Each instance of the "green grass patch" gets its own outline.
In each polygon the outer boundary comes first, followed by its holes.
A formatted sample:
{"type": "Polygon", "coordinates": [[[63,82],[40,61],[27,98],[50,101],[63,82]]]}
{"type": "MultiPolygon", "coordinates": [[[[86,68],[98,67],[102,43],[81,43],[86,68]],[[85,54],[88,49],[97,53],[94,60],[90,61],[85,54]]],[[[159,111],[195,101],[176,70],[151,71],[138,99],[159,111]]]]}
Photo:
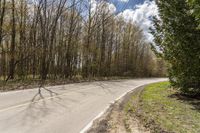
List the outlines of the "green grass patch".
{"type": "Polygon", "coordinates": [[[187,97],[182,95],[177,91],[173,89],[170,88],[170,86],[169,82],[160,82],[162,83],[157,83],[146,86],[143,91],[138,94],[134,94],[130,100],[125,107],[125,110],[130,112],[135,113],[140,117],[141,122],[151,129],[155,132],[160,132],[162,131],[180,133],[200,133],[200,99],[196,99],[187,97]]]}

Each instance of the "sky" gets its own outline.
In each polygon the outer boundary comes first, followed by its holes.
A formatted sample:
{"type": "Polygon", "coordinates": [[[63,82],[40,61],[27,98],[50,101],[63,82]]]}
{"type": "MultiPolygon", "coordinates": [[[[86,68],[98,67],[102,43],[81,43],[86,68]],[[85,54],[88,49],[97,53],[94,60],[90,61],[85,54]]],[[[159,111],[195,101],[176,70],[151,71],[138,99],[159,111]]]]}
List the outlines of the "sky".
{"type": "Polygon", "coordinates": [[[109,2],[114,4],[116,6],[117,10],[117,12],[120,12],[126,9],[133,9],[135,6],[139,4],[143,4],[145,0],[109,0],[109,2]]]}
{"type": "Polygon", "coordinates": [[[125,20],[134,22],[136,24],[144,31],[144,35],[146,36],[147,40],[148,41],[152,42],[153,41],[153,37],[150,33],[149,28],[153,26],[152,23],[151,18],[158,15],[158,9],[155,3],[155,1],[151,0],[109,0],[110,7],[114,10],[115,14],[123,17],[125,20]]]}

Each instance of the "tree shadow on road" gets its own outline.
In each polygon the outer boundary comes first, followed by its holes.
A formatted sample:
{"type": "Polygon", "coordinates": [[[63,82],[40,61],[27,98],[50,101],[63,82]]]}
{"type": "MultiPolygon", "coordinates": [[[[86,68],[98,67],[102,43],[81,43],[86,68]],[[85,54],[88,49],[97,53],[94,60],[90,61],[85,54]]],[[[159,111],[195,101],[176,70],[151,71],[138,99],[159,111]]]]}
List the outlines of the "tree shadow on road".
{"type": "Polygon", "coordinates": [[[40,122],[46,117],[51,114],[57,114],[57,112],[62,111],[66,111],[64,112],[70,111],[70,109],[68,105],[64,102],[72,102],[74,103],[78,101],[68,98],[65,97],[65,101],[62,99],[61,94],[58,93],[43,86],[40,86],[38,89],[37,93],[32,98],[30,103],[24,111],[25,111],[25,113],[23,117],[23,121],[22,124],[25,125],[29,124],[30,125],[38,125],[38,120],[40,120],[40,122]],[[58,109],[59,107],[59,111],[58,109]]]}

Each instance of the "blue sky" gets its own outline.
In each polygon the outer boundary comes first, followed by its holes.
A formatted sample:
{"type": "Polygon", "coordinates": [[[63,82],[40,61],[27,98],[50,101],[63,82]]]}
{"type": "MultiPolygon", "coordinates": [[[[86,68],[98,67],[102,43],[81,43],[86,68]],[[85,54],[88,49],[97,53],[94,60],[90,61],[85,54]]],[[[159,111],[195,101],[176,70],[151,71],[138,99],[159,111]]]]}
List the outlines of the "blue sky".
{"type": "Polygon", "coordinates": [[[109,0],[109,2],[114,4],[117,9],[117,12],[121,12],[125,10],[126,9],[131,9],[135,8],[135,6],[139,4],[143,4],[145,0],[130,0],[127,2],[123,2],[120,0],[109,0]]]}

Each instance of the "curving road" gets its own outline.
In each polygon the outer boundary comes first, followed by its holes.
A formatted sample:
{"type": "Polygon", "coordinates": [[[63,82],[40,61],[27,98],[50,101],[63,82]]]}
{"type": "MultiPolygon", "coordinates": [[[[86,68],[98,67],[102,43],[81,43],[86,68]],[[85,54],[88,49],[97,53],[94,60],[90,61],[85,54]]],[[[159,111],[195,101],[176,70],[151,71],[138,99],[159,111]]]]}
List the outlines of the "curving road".
{"type": "Polygon", "coordinates": [[[113,102],[128,92],[139,86],[155,82],[163,81],[167,79],[151,78],[153,79],[144,79],[124,80],[106,81],[92,82],[80,83],[58,86],[43,88],[39,94],[38,89],[24,90],[0,93],[0,133],[75,133],[84,132],[90,125],[92,120],[100,114],[107,107],[113,102]]]}

